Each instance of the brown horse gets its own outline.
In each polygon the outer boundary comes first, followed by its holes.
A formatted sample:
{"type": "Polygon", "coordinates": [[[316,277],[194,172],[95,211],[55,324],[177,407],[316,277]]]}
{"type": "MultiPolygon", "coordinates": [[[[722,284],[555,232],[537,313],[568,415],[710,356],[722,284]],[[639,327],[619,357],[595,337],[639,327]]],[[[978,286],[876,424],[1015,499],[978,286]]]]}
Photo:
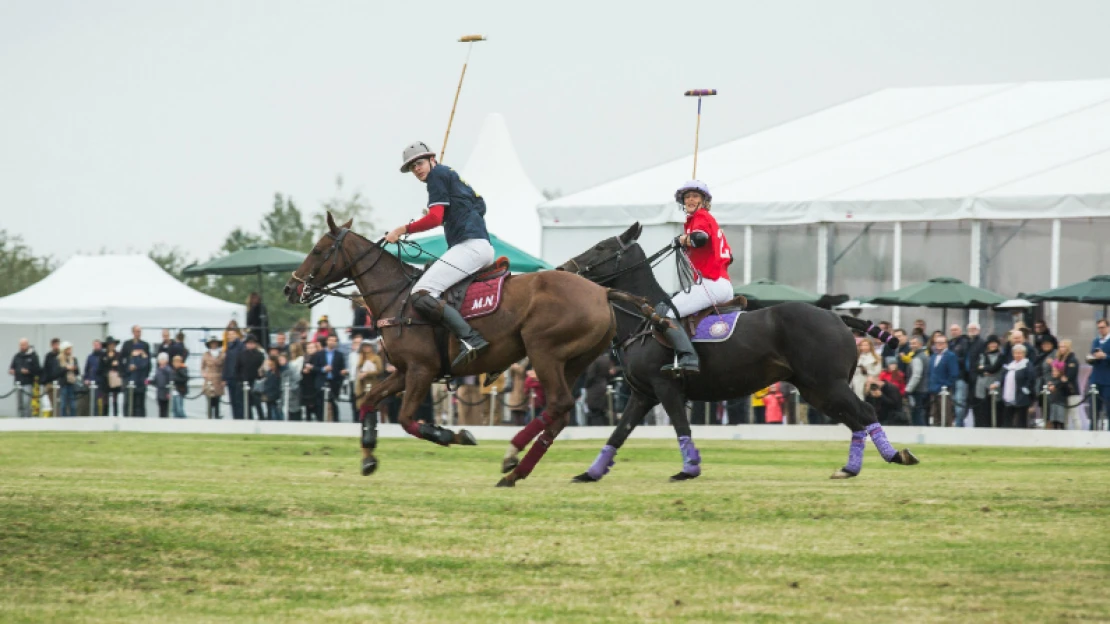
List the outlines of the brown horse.
{"type": "MultiPolygon", "coordinates": [[[[466,430],[456,433],[432,423],[419,423],[412,419],[434,381],[448,374],[455,377],[503,371],[527,355],[547,396],[547,410],[514,437],[509,455],[513,457],[533,439],[540,437],[516,468],[497,485],[506,487],[527,476],[568,421],[574,401],[568,381],[576,379],[597,356],[608,348],[615,334],[616,323],[606,289],[571,273],[552,271],[508,277],[504,284],[501,306],[495,313],[471,321],[492,345],[476,359],[453,370],[444,371],[444,362],[451,362],[460,346],[440,329],[420,318],[412,309],[410,291],[421,273],[387,252],[383,246],[350,231],[350,221],[338,227],[329,213],[326,220],[330,231],[323,235],[285,286],[285,294],[291,303],[306,303],[324,294],[337,294],[328,286],[350,278],[375,319],[393,319],[390,327],[382,330],[382,344],[396,371],[370,390],[365,404],[372,406],[385,398],[404,391],[398,422],[409,434],[441,445],[477,443],[466,430]],[[444,358],[441,344],[450,350],[444,358]]],[[[363,475],[370,475],[376,468],[376,418],[363,417],[363,475]]]]}

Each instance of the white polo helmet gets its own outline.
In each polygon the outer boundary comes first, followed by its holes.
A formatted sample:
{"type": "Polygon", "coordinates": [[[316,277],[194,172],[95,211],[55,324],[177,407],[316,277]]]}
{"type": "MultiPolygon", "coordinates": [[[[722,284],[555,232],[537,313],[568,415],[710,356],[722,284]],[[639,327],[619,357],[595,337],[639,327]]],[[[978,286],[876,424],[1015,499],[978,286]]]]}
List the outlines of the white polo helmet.
{"type": "Polygon", "coordinates": [[[437,155],[423,142],[418,141],[406,147],[403,152],[403,163],[400,169],[401,173],[406,173],[410,172],[412,163],[419,159],[427,157],[434,157],[437,155]]]}

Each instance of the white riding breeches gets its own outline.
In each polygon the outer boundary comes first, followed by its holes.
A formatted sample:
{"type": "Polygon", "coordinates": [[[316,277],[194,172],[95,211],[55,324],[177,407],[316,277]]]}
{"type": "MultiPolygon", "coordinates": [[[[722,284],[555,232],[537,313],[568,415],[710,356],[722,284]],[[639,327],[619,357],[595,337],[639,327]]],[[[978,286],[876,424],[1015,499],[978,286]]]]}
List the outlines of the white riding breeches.
{"type": "MultiPolygon", "coordinates": [[[[694,284],[689,292],[680,292],[672,296],[672,300],[679,313],[679,317],[685,317],[714,305],[720,305],[729,301],[735,296],[730,282],[726,277],[715,280],[704,280],[694,284]]],[[[668,316],[674,318],[674,311],[668,311],[668,316]]]]}
{"type": "Polygon", "coordinates": [[[437,260],[429,266],[414,286],[411,292],[426,291],[434,297],[439,297],[444,291],[493,262],[494,258],[494,250],[490,242],[484,239],[469,239],[450,248],[437,260]]]}

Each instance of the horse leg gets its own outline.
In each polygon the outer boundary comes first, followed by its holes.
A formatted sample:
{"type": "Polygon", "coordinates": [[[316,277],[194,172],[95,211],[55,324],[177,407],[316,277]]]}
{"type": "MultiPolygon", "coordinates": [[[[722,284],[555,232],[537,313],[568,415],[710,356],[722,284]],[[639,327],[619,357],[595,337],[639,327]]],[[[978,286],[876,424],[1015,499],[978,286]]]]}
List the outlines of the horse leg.
{"type": "Polygon", "coordinates": [[[574,477],[571,481],[583,483],[599,481],[602,477],[606,475],[614,464],[614,458],[617,452],[633,431],[643,420],[644,417],[658,402],[633,391],[617,426],[605,445],[591,466],[583,473],[574,477]]]}
{"type": "Polygon", "coordinates": [[[551,421],[539,435],[526,454],[523,460],[498,482],[497,487],[514,487],[516,481],[527,477],[546,452],[557,436],[569,422],[569,412],[574,406],[574,401],[566,379],[566,368],[564,363],[548,360],[541,362],[534,360],[533,364],[538,378],[543,385],[548,401],[546,412],[551,421]]]}
{"type": "Polygon", "coordinates": [[[405,392],[398,418],[399,423],[405,431],[414,437],[426,440],[442,446],[448,446],[452,444],[469,445],[477,445],[476,440],[472,434],[465,430],[461,430],[457,433],[433,423],[417,422],[413,418],[430,389],[434,374],[424,370],[414,371],[410,369],[405,378],[405,392]]]}
{"type": "Polygon", "coordinates": [[[701,458],[700,453],[692,441],[692,433],[686,407],[686,398],[681,386],[672,382],[662,381],[655,389],[672,422],[677,438],[683,461],[683,470],[669,478],[672,482],[689,480],[699,477],[701,473],[701,458]]]}
{"type": "Polygon", "coordinates": [[[405,375],[399,371],[394,371],[391,375],[368,391],[364,406],[359,412],[359,417],[361,421],[361,437],[360,442],[363,456],[361,470],[362,476],[368,476],[375,472],[379,463],[374,454],[377,443],[377,427],[376,406],[381,400],[398,392],[404,387],[405,375]]]}

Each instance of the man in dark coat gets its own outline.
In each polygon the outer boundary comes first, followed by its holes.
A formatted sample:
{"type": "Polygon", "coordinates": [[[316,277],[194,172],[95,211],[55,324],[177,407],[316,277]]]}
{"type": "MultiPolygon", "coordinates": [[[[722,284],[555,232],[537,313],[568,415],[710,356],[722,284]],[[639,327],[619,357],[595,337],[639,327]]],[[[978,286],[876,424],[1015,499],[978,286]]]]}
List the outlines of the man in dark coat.
{"type": "Polygon", "coordinates": [[[126,358],[130,357],[135,348],[143,349],[149,359],[152,353],[150,344],[141,339],[142,329],[138,324],[132,327],[132,338],[124,342],[119,352],[126,358]]]}
{"type": "Polygon", "coordinates": [[[243,387],[239,377],[239,360],[244,350],[244,345],[240,339],[238,330],[232,329],[227,331],[227,344],[222,375],[222,379],[226,385],[234,419],[239,420],[244,418],[243,387]]]}
{"type": "Polygon", "coordinates": [[[266,358],[265,352],[260,349],[258,340],[252,333],[246,336],[244,347],[237,360],[237,381],[241,388],[245,382],[248,393],[250,410],[255,413],[257,421],[265,419],[261,399],[253,390],[260,379],[260,372],[266,358]]]}
{"type": "Polygon", "coordinates": [[[19,341],[19,351],[14,355],[9,368],[9,374],[13,376],[15,383],[20,384],[20,392],[17,400],[19,417],[31,417],[31,397],[32,387],[36,379],[41,373],[41,366],[37,355],[29,343],[28,339],[24,338],[19,341]]]}
{"type": "Polygon", "coordinates": [[[587,410],[586,425],[591,426],[604,426],[609,424],[608,413],[608,397],[607,392],[608,384],[614,372],[612,363],[609,354],[605,352],[589,365],[584,375],[585,399],[587,410]]]}
{"type": "Polygon", "coordinates": [[[42,370],[39,380],[42,385],[49,385],[57,382],[63,377],[65,372],[62,367],[59,361],[60,349],[60,338],[53,338],[50,343],[50,351],[45,355],[42,365],[42,370]]]}
{"type": "Polygon", "coordinates": [[[337,398],[348,371],[343,353],[338,350],[338,337],[333,333],[326,338],[326,348],[316,353],[312,358],[314,382],[317,396],[316,405],[316,421],[323,421],[328,413],[325,409],[325,403],[330,407],[330,420],[338,420],[338,403],[337,398]]]}
{"type": "Polygon", "coordinates": [[[121,353],[126,362],[123,374],[124,388],[123,392],[125,401],[123,415],[146,418],[145,406],[146,388],[148,384],[152,366],[151,359],[148,351],[144,351],[142,347],[132,342],[132,351],[121,353]]]}

